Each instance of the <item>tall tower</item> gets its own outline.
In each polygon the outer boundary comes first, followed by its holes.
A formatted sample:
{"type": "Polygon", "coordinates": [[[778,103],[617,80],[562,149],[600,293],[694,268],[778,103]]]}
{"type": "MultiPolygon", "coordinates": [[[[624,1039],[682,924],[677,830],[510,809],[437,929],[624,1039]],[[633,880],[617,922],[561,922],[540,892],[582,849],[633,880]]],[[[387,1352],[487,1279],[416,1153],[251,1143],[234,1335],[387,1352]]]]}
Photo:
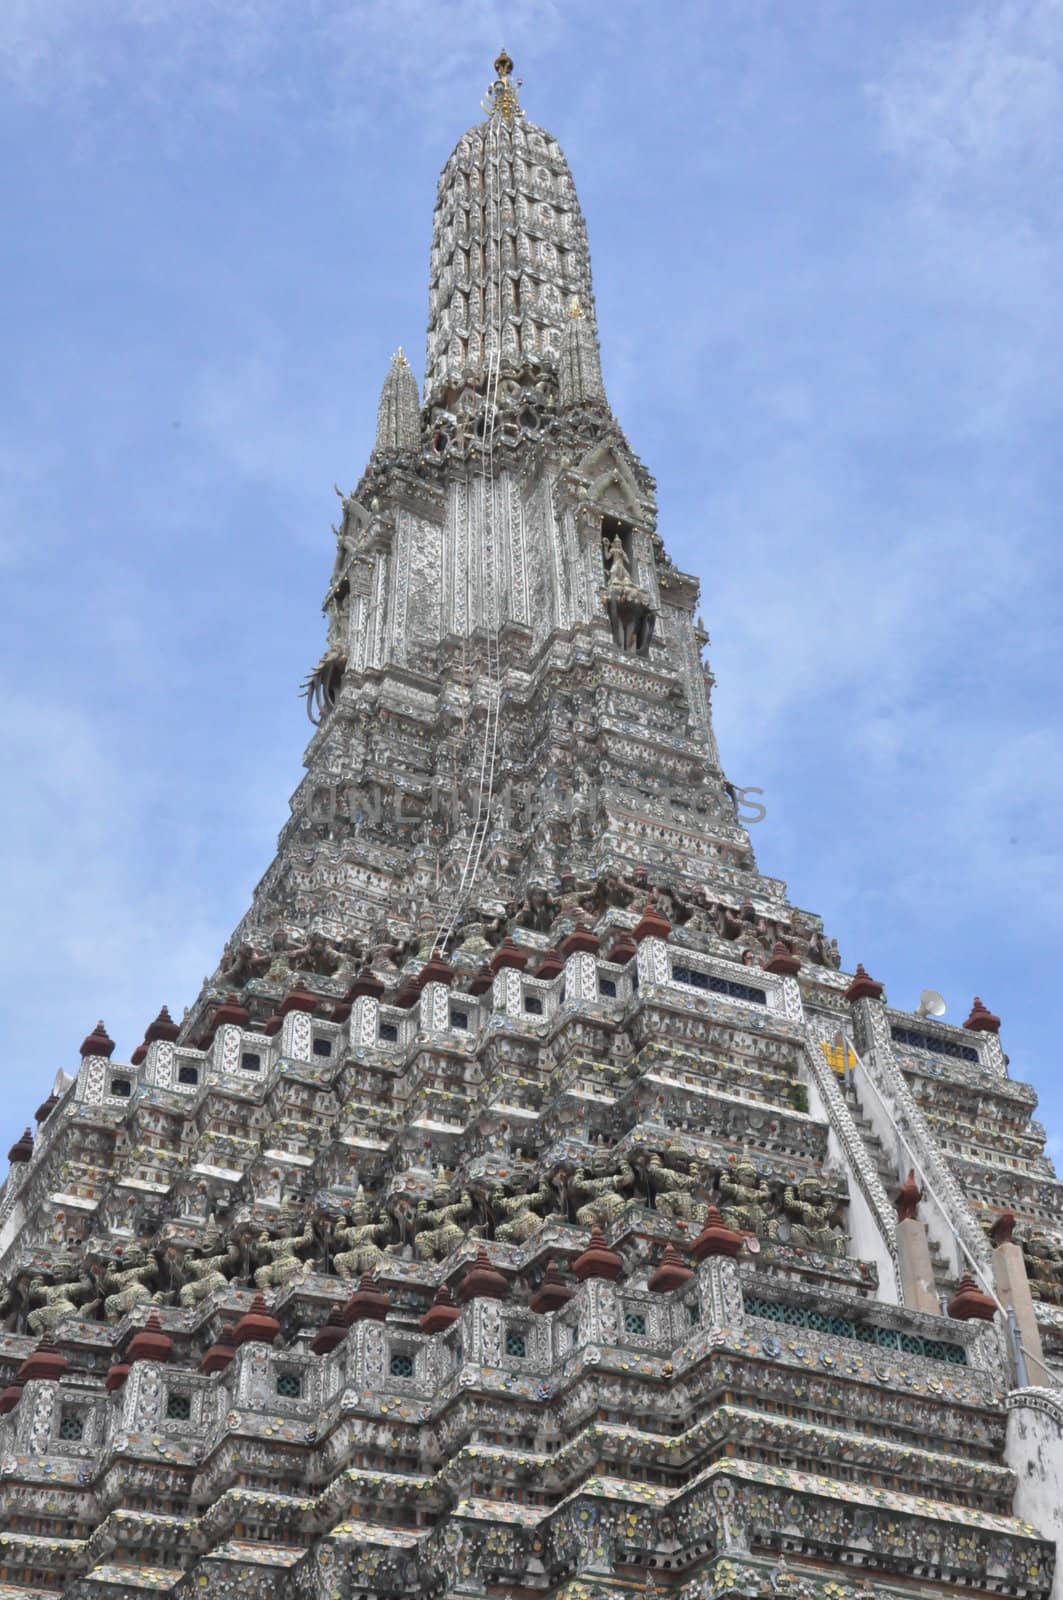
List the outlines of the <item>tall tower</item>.
{"type": "Polygon", "coordinates": [[[1028,1087],[1009,1078],[997,1018],[977,1000],[962,1027],[895,1009],[863,967],[843,972],[836,943],[757,866],[714,740],[696,580],[674,567],[657,524],[655,487],[611,411],[603,381],[586,229],[567,162],[553,137],[526,119],[503,51],[485,110],[443,167],[434,214],[424,392],[400,350],[383,381],[374,446],[357,488],[341,497],[322,656],[304,684],[313,734],[276,854],[211,978],[177,1024],[163,1007],[125,1063],[99,1022],[15,1146],[1,1196],[0,1597],[236,1596],[293,1600],[639,1595],[864,1600],[1002,1594],[1044,1600],[1053,1592],[1063,1464],[1063,1202],[1028,1087]]]}

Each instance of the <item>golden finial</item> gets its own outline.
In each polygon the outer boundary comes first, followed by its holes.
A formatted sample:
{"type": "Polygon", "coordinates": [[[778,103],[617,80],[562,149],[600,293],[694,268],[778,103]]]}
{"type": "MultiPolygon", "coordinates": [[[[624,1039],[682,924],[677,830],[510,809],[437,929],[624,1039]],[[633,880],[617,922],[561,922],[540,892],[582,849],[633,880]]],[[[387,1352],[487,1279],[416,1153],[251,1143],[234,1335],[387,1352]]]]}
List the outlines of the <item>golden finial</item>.
{"type": "Polygon", "coordinates": [[[570,320],[576,320],[583,319],[584,313],[578,299],[574,299],[571,304],[568,310],[568,316],[570,320]]]}
{"type": "Polygon", "coordinates": [[[403,367],[407,365],[407,361],[405,355],[403,347],[400,345],[397,349],[392,358],[392,365],[399,367],[403,367]]]}
{"type": "Polygon", "coordinates": [[[491,114],[497,111],[508,122],[513,120],[520,112],[517,90],[521,85],[521,80],[513,80],[512,76],[514,65],[512,60],[503,47],[494,63],[497,79],[488,91],[488,99],[483,108],[491,114]]]}

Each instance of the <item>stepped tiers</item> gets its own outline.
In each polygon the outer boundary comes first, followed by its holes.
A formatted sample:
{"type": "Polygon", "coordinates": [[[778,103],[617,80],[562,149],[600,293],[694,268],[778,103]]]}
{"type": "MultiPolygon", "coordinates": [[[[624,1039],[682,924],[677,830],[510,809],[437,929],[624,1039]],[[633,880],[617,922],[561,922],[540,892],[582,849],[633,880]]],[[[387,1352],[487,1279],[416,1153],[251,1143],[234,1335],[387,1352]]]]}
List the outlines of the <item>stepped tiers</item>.
{"type": "Polygon", "coordinates": [[[0,1202],[0,1597],[240,1596],[242,1600],[395,1600],[408,1596],[588,1600],[646,1594],[845,1600],[1060,1596],[1058,1507],[1063,1501],[1063,1202],[1029,1088],[1009,1077],[997,1016],[979,1000],[960,1027],[891,1008],[881,979],[842,960],[822,924],[759,872],[713,739],[696,583],[673,566],[657,528],[654,486],[611,414],[602,381],[585,229],[566,161],[552,138],[526,121],[504,52],[482,122],[462,138],[442,174],[434,226],[425,395],[401,353],[388,372],[367,472],[341,506],[323,657],[304,685],[314,730],[278,851],[219,964],[179,1023],[162,1008],[137,1043],[92,1028],[15,1146],[0,1202]]]}

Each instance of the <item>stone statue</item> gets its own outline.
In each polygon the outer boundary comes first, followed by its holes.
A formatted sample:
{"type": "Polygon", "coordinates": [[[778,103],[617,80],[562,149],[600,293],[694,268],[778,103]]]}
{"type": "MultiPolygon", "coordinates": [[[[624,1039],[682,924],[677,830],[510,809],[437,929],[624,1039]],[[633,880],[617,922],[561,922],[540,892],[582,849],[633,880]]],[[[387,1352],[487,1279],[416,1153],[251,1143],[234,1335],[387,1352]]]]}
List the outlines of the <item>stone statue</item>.
{"type": "Polygon", "coordinates": [[[752,1162],[741,1161],[733,1168],[726,1168],[721,1172],[718,1184],[721,1214],[726,1225],[734,1230],[770,1238],[777,1209],[775,1198],[771,1184],[760,1176],[752,1162]]]}
{"type": "Polygon", "coordinates": [[[438,1261],[444,1259],[463,1242],[469,1231],[475,1210],[473,1198],[468,1191],[463,1191],[453,1203],[444,1197],[450,1192],[441,1185],[437,1185],[434,1207],[423,1200],[418,1207],[415,1220],[414,1251],[416,1258],[423,1261],[438,1261]]]}
{"type": "Polygon", "coordinates": [[[195,1305],[216,1291],[226,1289],[230,1281],[238,1272],[242,1263],[242,1252],[235,1238],[223,1251],[217,1251],[213,1242],[205,1242],[186,1258],[181,1267],[185,1280],[178,1291],[178,1302],[183,1306],[195,1305]]]}
{"type": "Polygon", "coordinates": [[[304,945],[291,951],[288,956],[288,966],[294,971],[302,971],[324,976],[333,976],[341,964],[341,957],[329,940],[322,933],[314,931],[310,933],[304,945]]]}
{"type": "Polygon", "coordinates": [[[840,1205],[839,1201],[818,1178],[808,1177],[801,1180],[796,1187],[788,1184],[783,1193],[782,1202],[783,1210],[790,1222],[790,1242],[798,1248],[829,1255],[844,1255],[846,1248],[846,1234],[836,1221],[840,1205]]]}
{"type": "Polygon", "coordinates": [[[29,1331],[37,1335],[52,1332],[70,1317],[77,1316],[89,1319],[99,1307],[100,1297],[95,1281],[86,1268],[72,1268],[53,1285],[46,1285],[42,1279],[33,1277],[28,1286],[28,1304],[37,1308],[30,1311],[26,1320],[29,1331]]]}
{"type": "Polygon", "coordinates": [[[239,991],[250,981],[264,976],[272,963],[269,955],[259,953],[249,941],[243,941],[233,950],[231,946],[227,946],[222,958],[220,973],[222,980],[233,989],[239,991]]]}

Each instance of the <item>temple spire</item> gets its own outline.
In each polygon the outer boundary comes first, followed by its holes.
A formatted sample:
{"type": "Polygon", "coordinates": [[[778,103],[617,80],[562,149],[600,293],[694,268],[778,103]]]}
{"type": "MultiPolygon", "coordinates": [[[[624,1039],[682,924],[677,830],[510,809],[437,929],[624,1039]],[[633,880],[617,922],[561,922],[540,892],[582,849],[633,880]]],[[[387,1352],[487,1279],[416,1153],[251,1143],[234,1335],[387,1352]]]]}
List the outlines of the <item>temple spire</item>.
{"type": "Polygon", "coordinates": [[[488,91],[488,98],[484,108],[491,115],[499,114],[508,123],[521,114],[517,91],[521,85],[521,80],[512,78],[514,67],[513,61],[503,47],[494,63],[496,79],[488,91]]]}
{"type": "Polygon", "coordinates": [[[585,316],[578,301],[572,301],[562,336],[559,366],[559,385],[561,406],[590,403],[608,406],[602,377],[599,345],[596,331],[592,321],[585,316]]]}
{"type": "Polygon", "coordinates": [[[382,389],[378,410],[376,437],[374,452],[387,455],[399,452],[416,452],[420,446],[419,397],[417,383],[400,347],[394,356],[382,389]]]}

